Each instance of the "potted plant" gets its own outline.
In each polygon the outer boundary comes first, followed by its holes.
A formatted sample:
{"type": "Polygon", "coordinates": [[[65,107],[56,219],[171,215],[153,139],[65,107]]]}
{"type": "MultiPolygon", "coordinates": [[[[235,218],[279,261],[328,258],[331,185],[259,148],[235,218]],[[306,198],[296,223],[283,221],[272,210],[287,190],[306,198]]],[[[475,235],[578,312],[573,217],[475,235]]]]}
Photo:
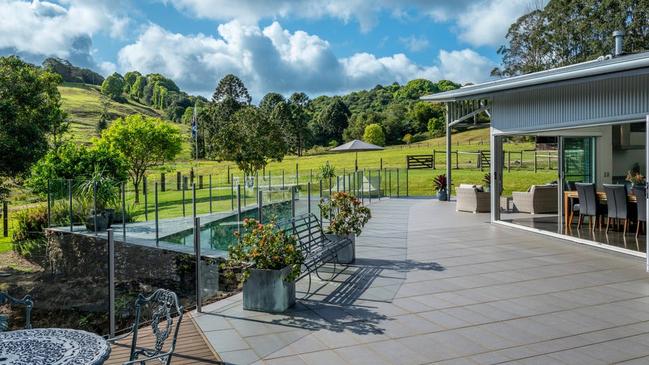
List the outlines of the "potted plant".
{"type": "Polygon", "coordinates": [[[491,175],[490,173],[486,173],[483,178],[484,190],[485,192],[489,192],[490,190],[491,179],[491,175]]]}
{"type": "Polygon", "coordinates": [[[447,179],[445,174],[442,174],[437,176],[433,179],[433,183],[435,190],[437,193],[438,200],[443,201],[444,201],[448,200],[447,183],[447,179]]]}
{"type": "Polygon", "coordinates": [[[627,172],[626,181],[627,181],[631,184],[630,191],[633,191],[633,188],[637,186],[645,186],[646,184],[646,179],[640,172],[640,168],[639,164],[635,163],[632,168],[632,169],[627,172]]]}
{"type": "Polygon", "coordinates": [[[362,205],[361,200],[345,192],[337,192],[332,194],[331,198],[327,201],[321,201],[319,205],[323,217],[329,220],[329,225],[325,230],[325,235],[331,235],[333,239],[348,238],[352,243],[342,250],[338,252],[338,262],[345,264],[354,262],[355,258],[355,237],[361,234],[362,229],[371,217],[371,213],[370,209],[362,205]]]}
{"type": "Polygon", "coordinates": [[[83,181],[77,186],[77,190],[80,197],[92,207],[90,215],[86,217],[86,228],[92,231],[96,230],[101,231],[105,230],[111,226],[115,213],[115,207],[118,203],[119,190],[118,185],[113,181],[105,176],[99,171],[95,171],[89,179],[83,181]],[[94,206],[96,200],[96,210],[94,206]]]}
{"type": "Polygon", "coordinates": [[[275,223],[262,224],[253,219],[245,219],[243,223],[243,233],[238,232],[234,233],[239,239],[237,243],[228,247],[229,257],[224,266],[232,268],[237,267],[242,269],[243,277],[243,307],[247,310],[270,312],[282,312],[295,304],[295,279],[300,275],[303,258],[295,238],[276,227],[275,223]]]}

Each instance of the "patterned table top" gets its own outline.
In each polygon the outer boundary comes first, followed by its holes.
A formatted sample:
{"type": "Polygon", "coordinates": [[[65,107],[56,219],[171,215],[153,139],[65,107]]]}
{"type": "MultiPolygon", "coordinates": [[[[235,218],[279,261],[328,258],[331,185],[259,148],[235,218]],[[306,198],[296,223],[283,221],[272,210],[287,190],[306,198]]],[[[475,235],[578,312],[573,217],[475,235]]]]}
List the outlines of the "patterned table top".
{"type": "Polygon", "coordinates": [[[105,339],[95,334],[80,330],[66,329],[49,329],[35,329],[0,332],[0,365],[67,365],[80,364],[98,365],[102,364],[107,360],[111,349],[105,339]]]}

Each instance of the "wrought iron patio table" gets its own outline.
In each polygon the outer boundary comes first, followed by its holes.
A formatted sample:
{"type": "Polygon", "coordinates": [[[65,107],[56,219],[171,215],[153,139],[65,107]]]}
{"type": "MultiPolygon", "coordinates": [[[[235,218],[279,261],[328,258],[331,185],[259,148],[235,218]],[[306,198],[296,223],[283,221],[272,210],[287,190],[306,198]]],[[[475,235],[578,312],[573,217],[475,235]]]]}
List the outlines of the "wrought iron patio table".
{"type": "Polygon", "coordinates": [[[0,365],[74,365],[79,364],[100,365],[106,361],[110,353],[110,346],[104,338],[95,334],[80,330],[52,328],[40,328],[38,329],[29,329],[4,332],[0,332],[0,365]]]}

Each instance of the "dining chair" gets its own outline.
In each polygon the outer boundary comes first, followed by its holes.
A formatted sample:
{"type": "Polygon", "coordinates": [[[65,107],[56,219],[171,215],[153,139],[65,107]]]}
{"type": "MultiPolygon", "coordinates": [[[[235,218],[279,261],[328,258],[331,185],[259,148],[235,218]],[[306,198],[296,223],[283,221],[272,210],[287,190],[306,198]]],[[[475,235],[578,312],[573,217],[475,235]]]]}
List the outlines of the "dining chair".
{"type": "MultiPolygon", "coordinates": [[[[579,203],[573,206],[573,211],[579,212],[578,223],[578,229],[580,229],[583,222],[583,217],[588,217],[589,223],[589,229],[594,229],[597,223],[592,221],[594,217],[596,219],[600,211],[595,190],[595,184],[591,183],[574,183],[578,194],[579,203]]],[[[572,216],[570,220],[572,222],[572,216]]]]}
{"type": "Polygon", "coordinates": [[[623,232],[625,235],[629,224],[629,214],[627,200],[627,190],[625,185],[621,184],[603,184],[606,196],[608,209],[608,216],[606,230],[607,233],[609,230],[611,220],[615,219],[619,228],[619,221],[623,219],[623,232]]]}
{"type": "Polygon", "coordinates": [[[123,365],[139,364],[143,365],[150,360],[158,360],[161,364],[169,365],[175,350],[178,333],[183,316],[183,308],[179,303],[177,295],[172,291],[164,289],[158,289],[148,297],[143,294],[139,294],[135,304],[135,319],[131,329],[128,333],[114,338],[108,339],[108,342],[114,343],[132,335],[129,361],[123,363],[123,365]],[[137,347],[138,336],[142,319],[142,310],[146,305],[151,313],[150,323],[153,335],[155,336],[155,342],[152,348],[145,348],[141,346],[137,347]],[[164,351],[164,346],[168,342],[169,346],[167,351],[164,351]],[[172,315],[177,315],[176,319],[172,315]]]}
{"type": "Polygon", "coordinates": [[[637,209],[636,239],[639,236],[641,223],[644,225],[645,235],[646,233],[647,210],[646,199],[646,187],[634,187],[633,191],[637,201],[636,203],[637,209]]]}
{"type": "MultiPolygon", "coordinates": [[[[33,301],[31,296],[27,295],[20,299],[15,298],[6,293],[0,292],[0,305],[6,305],[4,304],[15,305],[21,305],[25,307],[25,329],[32,329],[31,320],[31,313],[33,306],[33,301]]],[[[0,333],[8,329],[8,322],[7,318],[0,315],[0,333]]]]}

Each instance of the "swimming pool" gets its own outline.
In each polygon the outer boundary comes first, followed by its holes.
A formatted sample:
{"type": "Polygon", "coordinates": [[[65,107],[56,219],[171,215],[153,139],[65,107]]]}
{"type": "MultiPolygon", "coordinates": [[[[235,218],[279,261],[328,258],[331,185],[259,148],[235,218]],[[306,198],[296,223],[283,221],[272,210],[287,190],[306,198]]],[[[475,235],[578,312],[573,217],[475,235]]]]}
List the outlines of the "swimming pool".
{"type": "MultiPolygon", "coordinates": [[[[237,219],[237,214],[229,216],[207,223],[201,226],[200,235],[201,248],[204,249],[220,251],[227,251],[229,245],[236,243],[236,238],[234,234],[238,229],[239,225],[237,219]]],[[[291,218],[291,205],[289,200],[284,202],[274,203],[263,207],[263,223],[291,218]]],[[[188,246],[193,246],[194,234],[192,229],[189,229],[164,237],[159,238],[163,241],[188,246]]],[[[258,208],[252,208],[242,212],[242,218],[258,218],[258,208]]]]}

